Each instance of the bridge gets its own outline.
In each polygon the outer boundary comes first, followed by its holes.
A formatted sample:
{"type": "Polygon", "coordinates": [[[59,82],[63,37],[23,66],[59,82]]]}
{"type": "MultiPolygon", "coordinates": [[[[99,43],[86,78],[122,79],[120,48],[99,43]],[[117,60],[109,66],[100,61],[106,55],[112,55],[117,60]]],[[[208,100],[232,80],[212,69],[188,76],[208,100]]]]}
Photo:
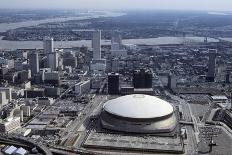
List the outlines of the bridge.
{"type": "Polygon", "coordinates": [[[194,126],[194,123],[193,122],[183,121],[179,121],[180,124],[189,125],[194,126]]]}

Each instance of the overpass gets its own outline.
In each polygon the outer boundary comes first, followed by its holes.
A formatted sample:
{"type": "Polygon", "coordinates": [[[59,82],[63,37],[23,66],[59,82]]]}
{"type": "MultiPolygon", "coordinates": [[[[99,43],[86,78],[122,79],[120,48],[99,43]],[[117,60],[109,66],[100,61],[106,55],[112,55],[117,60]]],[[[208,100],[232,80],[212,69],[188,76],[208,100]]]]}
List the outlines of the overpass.
{"type": "Polygon", "coordinates": [[[2,144],[9,145],[13,145],[19,147],[25,148],[29,150],[33,150],[31,149],[35,148],[37,149],[39,153],[47,155],[52,155],[51,151],[46,147],[41,144],[39,144],[33,141],[26,138],[27,137],[22,137],[11,135],[3,135],[3,133],[0,137],[0,143],[2,144]]]}

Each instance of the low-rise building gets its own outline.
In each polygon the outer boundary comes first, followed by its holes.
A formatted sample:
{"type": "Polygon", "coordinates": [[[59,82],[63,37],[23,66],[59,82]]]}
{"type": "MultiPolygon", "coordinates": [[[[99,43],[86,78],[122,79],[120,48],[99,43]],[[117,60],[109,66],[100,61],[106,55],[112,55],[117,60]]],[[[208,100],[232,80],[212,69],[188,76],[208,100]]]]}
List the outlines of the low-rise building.
{"type": "Polygon", "coordinates": [[[222,95],[213,95],[215,96],[211,96],[212,101],[216,103],[225,103],[228,99],[226,96],[222,95]]]}
{"type": "Polygon", "coordinates": [[[86,80],[88,81],[83,81],[76,84],[75,87],[75,93],[79,95],[81,95],[90,91],[90,80],[86,80]]]}
{"type": "Polygon", "coordinates": [[[60,80],[59,73],[55,71],[51,71],[53,72],[45,72],[44,75],[44,81],[45,83],[54,84],[59,84],[60,80]]]}
{"type": "Polygon", "coordinates": [[[59,87],[45,87],[45,95],[48,97],[58,97],[61,93],[61,91],[59,87]]]}
{"type": "Polygon", "coordinates": [[[29,89],[27,90],[28,89],[24,90],[24,94],[25,98],[30,98],[43,97],[44,95],[45,89],[29,89]]]}
{"type": "Polygon", "coordinates": [[[31,113],[30,106],[27,106],[23,105],[19,108],[23,111],[23,116],[29,117],[30,115],[31,117],[31,113]]]}
{"type": "Polygon", "coordinates": [[[45,97],[41,97],[39,98],[38,99],[38,104],[41,105],[50,105],[54,103],[54,99],[52,98],[45,97]]]}
{"type": "Polygon", "coordinates": [[[12,88],[6,87],[0,87],[0,92],[3,91],[6,93],[6,100],[7,98],[10,102],[12,99],[12,88]]]}
{"type": "Polygon", "coordinates": [[[20,127],[20,117],[10,117],[3,120],[0,120],[0,132],[5,132],[3,133],[9,132],[19,127],[20,127]]]}

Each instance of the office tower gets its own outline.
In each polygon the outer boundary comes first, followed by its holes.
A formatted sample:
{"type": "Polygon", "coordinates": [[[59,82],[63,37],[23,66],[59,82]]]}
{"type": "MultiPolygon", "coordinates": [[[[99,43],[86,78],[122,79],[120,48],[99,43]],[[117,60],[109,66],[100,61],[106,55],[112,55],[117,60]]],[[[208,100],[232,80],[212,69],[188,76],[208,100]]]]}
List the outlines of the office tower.
{"type": "Polygon", "coordinates": [[[122,39],[121,35],[117,32],[115,32],[112,37],[111,42],[111,44],[117,43],[118,44],[121,46],[122,44],[122,39]]]}
{"type": "Polygon", "coordinates": [[[53,71],[51,72],[45,72],[44,75],[44,83],[46,83],[52,85],[59,85],[60,81],[60,76],[58,72],[57,71],[53,71]]]}
{"type": "Polygon", "coordinates": [[[101,31],[94,31],[93,34],[92,44],[93,52],[93,60],[100,60],[101,58],[101,31]]]}
{"type": "Polygon", "coordinates": [[[176,84],[177,86],[176,82],[177,83],[176,81],[176,77],[174,75],[170,74],[168,76],[168,88],[171,89],[176,88],[176,84]]]}
{"type": "Polygon", "coordinates": [[[52,53],[48,53],[47,56],[47,64],[48,66],[46,67],[51,68],[52,71],[58,70],[57,69],[59,65],[59,53],[56,51],[52,53]]]}
{"type": "Polygon", "coordinates": [[[39,72],[39,57],[38,53],[31,53],[29,56],[29,63],[31,71],[32,76],[33,76],[39,72]]]}
{"type": "Polygon", "coordinates": [[[53,38],[47,37],[45,37],[44,40],[43,44],[44,46],[44,52],[47,56],[47,67],[51,68],[52,72],[54,70],[57,70],[59,64],[58,60],[59,56],[58,52],[54,51],[54,47],[53,38]]]}
{"type": "Polygon", "coordinates": [[[112,63],[111,68],[112,72],[118,72],[119,70],[119,59],[118,58],[114,58],[111,62],[112,63]]]}
{"type": "Polygon", "coordinates": [[[101,59],[101,31],[94,31],[93,34],[92,44],[93,52],[93,58],[90,65],[90,70],[95,74],[104,74],[106,69],[106,61],[105,59],[101,59]]]}
{"type": "Polygon", "coordinates": [[[111,48],[110,53],[111,51],[111,56],[115,57],[119,57],[124,58],[122,57],[126,58],[127,56],[127,50],[124,49],[122,45],[122,42],[121,35],[117,34],[114,34],[111,41],[111,48]]]}
{"type": "Polygon", "coordinates": [[[70,66],[74,68],[77,67],[77,58],[74,53],[70,52],[66,52],[64,53],[63,54],[63,58],[62,56],[63,61],[63,65],[66,66],[70,66]]]}
{"type": "Polygon", "coordinates": [[[78,95],[82,95],[89,92],[90,90],[91,84],[90,80],[85,80],[87,81],[82,81],[76,84],[75,85],[75,93],[78,95]]]}
{"type": "Polygon", "coordinates": [[[8,68],[6,67],[1,67],[0,70],[0,79],[4,79],[5,76],[8,72],[8,68]]]}
{"type": "Polygon", "coordinates": [[[0,91],[0,107],[1,107],[7,104],[8,102],[7,98],[6,97],[6,92],[2,91],[0,91]]]}
{"type": "Polygon", "coordinates": [[[117,73],[109,73],[108,76],[108,94],[113,95],[119,94],[119,74],[117,73]]]}
{"type": "Polygon", "coordinates": [[[209,52],[209,57],[208,68],[208,72],[206,77],[206,81],[210,82],[214,82],[215,74],[216,59],[217,50],[215,49],[210,49],[208,50],[209,52]]]}
{"type": "Polygon", "coordinates": [[[23,60],[21,58],[17,58],[15,61],[15,70],[18,71],[22,71],[23,69],[23,60]]]}
{"type": "Polygon", "coordinates": [[[152,74],[150,70],[141,69],[139,70],[135,70],[133,74],[133,82],[134,88],[152,88],[152,74]]]}
{"type": "Polygon", "coordinates": [[[31,78],[31,74],[30,70],[25,70],[18,72],[18,76],[16,81],[18,82],[16,83],[22,83],[29,82],[27,81],[31,78]]]}
{"type": "Polygon", "coordinates": [[[45,53],[50,53],[54,52],[54,47],[53,38],[47,37],[45,37],[43,41],[44,54],[45,53]]]}
{"type": "Polygon", "coordinates": [[[19,107],[21,108],[19,109],[23,111],[23,116],[29,117],[30,115],[31,117],[31,113],[30,106],[21,105],[23,106],[19,107]]]}
{"type": "Polygon", "coordinates": [[[3,91],[1,92],[5,92],[6,96],[6,99],[9,101],[13,100],[12,99],[12,88],[6,87],[0,87],[0,92],[3,91]]]}
{"type": "Polygon", "coordinates": [[[225,77],[225,83],[230,83],[230,73],[231,72],[227,71],[225,77]]]}

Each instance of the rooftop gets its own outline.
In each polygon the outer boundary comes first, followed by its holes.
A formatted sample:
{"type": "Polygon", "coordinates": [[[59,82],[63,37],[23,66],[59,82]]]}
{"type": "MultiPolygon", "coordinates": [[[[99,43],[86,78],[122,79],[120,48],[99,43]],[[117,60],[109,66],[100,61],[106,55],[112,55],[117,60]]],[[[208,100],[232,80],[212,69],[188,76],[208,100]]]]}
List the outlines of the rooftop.
{"type": "Polygon", "coordinates": [[[133,95],[128,95],[124,96],[111,100],[107,101],[103,106],[104,110],[111,114],[123,117],[130,118],[144,119],[155,118],[166,116],[173,113],[173,106],[167,102],[156,97],[147,95],[139,94],[135,94],[133,95]]]}

